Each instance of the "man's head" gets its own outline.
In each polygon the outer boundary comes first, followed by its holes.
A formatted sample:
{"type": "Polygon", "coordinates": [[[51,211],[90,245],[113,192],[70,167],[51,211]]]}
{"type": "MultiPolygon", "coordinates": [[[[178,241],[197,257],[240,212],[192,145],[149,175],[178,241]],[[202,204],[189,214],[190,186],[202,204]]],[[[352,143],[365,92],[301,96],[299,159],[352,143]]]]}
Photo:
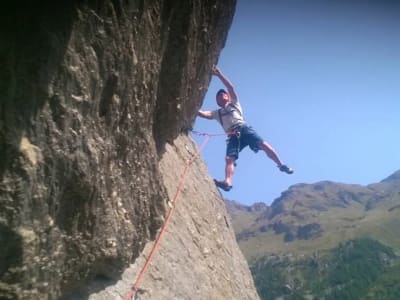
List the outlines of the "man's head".
{"type": "Polygon", "coordinates": [[[223,89],[221,89],[217,92],[216,97],[217,104],[221,107],[225,107],[230,101],[230,97],[227,91],[223,89]]]}

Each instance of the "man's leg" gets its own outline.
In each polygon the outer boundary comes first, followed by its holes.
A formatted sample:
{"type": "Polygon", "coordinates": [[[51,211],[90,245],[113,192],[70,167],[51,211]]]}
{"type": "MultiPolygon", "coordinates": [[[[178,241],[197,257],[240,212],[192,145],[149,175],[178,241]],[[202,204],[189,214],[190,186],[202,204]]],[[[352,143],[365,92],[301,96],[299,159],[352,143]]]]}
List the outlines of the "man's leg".
{"type": "Polygon", "coordinates": [[[214,179],[214,181],[217,186],[225,191],[230,191],[232,187],[232,179],[234,171],[235,165],[235,157],[231,156],[226,156],[225,176],[225,180],[223,181],[221,181],[214,179]]]}
{"type": "Polygon", "coordinates": [[[286,165],[282,163],[279,157],[274,148],[265,141],[263,141],[260,145],[260,149],[261,149],[266,153],[269,158],[275,162],[280,170],[280,171],[284,172],[288,174],[292,174],[293,172],[293,170],[286,165]]]}
{"type": "Polygon", "coordinates": [[[229,137],[227,141],[227,147],[225,161],[226,162],[225,169],[225,180],[221,181],[214,179],[215,184],[220,188],[226,191],[230,191],[232,187],[232,182],[235,166],[235,162],[237,158],[238,160],[238,155],[240,150],[239,147],[240,143],[239,142],[239,137],[235,135],[229,137]]]}
{"type": "Polygon", "coordinates": [[[232,186],[232,182],[235,166],[235,158],[231,156],[228,156],[224,159],[226,160],[225,173],[225,182],[228,186],[232,186]]]}
{"type": "Polygon", "coordinates": [[[263,141],[260,145],[260,149],[264,151],[270,159],[274,161],[278,166],[279,167],[281,167],[283,164],[280,159],[274,148],[265,141],[263,141]]]}

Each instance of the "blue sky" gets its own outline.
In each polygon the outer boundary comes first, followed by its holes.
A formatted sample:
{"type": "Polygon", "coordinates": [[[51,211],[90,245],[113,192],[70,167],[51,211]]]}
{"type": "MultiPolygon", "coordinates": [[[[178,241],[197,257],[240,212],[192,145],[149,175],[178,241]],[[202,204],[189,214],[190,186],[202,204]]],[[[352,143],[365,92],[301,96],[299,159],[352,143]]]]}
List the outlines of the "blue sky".
{"type": "MultiPolygon", "coordinates": [[[[360,184],[364,185],[380,181],[400,168],[400,1],[282,0],[238,0],[235,17],[224,49],[217,64],[223,72],[233,83],[242,105],[247,123],[253,126],[259,134],[275,148],[281,159],[296,171],[292,176],[279,172],[272,161],[262,152],[254,154],[248,147],[241,152],[234,178],[233,188],[229,193],[223,192],[224,197],[246,204],[265,202],[269,204],[291,185],[298,183],[312,183],[323,180],[360,184]]],[[[201,154],[214,178],[223,179],[224,175],[225,137],[213,137],[201,154]]],[[[216,109],[215,94],[223,84],[214,76],[201,109],[207,110],[216,109]]],[[[202,132],[223,133],[218,122],[196,118],[195,129],[202,132]]],[[[202,140],[195,137],[196,143],[202,140]]]]}

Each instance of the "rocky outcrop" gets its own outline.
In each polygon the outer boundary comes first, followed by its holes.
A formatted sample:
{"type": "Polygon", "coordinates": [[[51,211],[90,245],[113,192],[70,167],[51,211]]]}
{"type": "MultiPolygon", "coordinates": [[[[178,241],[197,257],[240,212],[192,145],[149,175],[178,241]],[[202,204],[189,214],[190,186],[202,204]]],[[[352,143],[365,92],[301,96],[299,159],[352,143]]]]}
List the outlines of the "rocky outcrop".
{"type": "MultiPolygon", "coordinates": [[[[141,287],[144,291],[142,295],[142,299],[258,299],[247,264],[237,244],[229,217],[220,194],[215,188],[212,179],[208,176],[203,176],[208,172],[205,165],[199,158],[190,168],[183,188],[181,197],[177,200],[175,213],[150,266],[145,274],[141,287]]],[[[163,179],[168,191],[169,199],[173,199],[178,187],[178,179],[183,174],[185,166],[197,149],[191,139],[185,136],[181,136],[171,145],[167,145],[167,149],[160,162],[160,167],[163,179]]],[[[137,277],[154,243],[148,243],[140,258],[128,269],[124,273],[120,281],[100,292],[91,293],[89,299],[96,300],[114,299],[128,291],[137,277]]]]}
{"type": "MultiPolygon", "coordinates": [[[[0,239],[2,250],[0,256],[0,299],[48,299],[86,297],[90,294],[95,295],[118,280],[125,269],[132,262],[141,263],[140,255],[147,244],[154,239],[166,213],[173,183],[168,181],[169,172],[164,165],[169,158],[182,150],[175,146],[177,136],[189,143],[184,133],[190,128],[208,86],[211,68],[224,44],[234,11],[235,1],[130,1],[105,0],[101,1],[44,1],[21,4],[1,4],[1,11],[8,13],[0,19],[0,156],[0,239]]],[[[240,299],[256,297],[248,271],[225,223],[217,217],[226,214],[213,187],[204,192],[194,180],[186,187],[197,191],[189,198],[184,190],[182,202],[186,205],[201,202],[215,208],[213,212],[193,208],[179,213],[189,219],[177,218],[170,246],[165,245],[163,257],[171,256],[171,260],[156,263],[160,268],[152,271],[154,276],[144,281],[152,298],[194,299],[198,295],[233,295],[239,282],[248,282],[240,299]],[[204,283],[191,297],[188,290],[179,294],[174,286],[182,282],[196,286],[197,282],[204,283]],[[172,272],[178,274],[176,279],[171,277],[172,272]],[[210,252],[195,252],[205,248],[210,252]],[[215,271],[221,266],[223,273],[215,271]]],[[[206,184],[211,184],[204,166],[196,178],[206,184]]],[[[179,160],[172,164],[179,170],[183,161],[179,160]]]]}

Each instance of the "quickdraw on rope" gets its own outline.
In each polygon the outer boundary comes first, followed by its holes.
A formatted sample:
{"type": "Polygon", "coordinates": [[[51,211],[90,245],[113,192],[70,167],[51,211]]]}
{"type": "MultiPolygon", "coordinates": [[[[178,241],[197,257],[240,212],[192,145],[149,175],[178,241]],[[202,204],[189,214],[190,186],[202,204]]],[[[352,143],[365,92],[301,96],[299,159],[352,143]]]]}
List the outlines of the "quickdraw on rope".
{"type": "Polygon", "coordinates": [[[126,295],[125,300],[129,300],[133,299],[136,300],[140,300],[139,294],[144,293],[144,290],[139,288],[139,286],[147,269],[149,266],[164,234],[173,214],[176,205],[178,201],[189,170],[194,161],[196,160],[207,143],[212,136],[218,136],[226,134],[212,134],[204,133],[193,131],[194,134],[205,136],[205,138],[195,154],[193,154],[191,158],[186,165],[184,170],[181,175],[177,189],[174,197],[171,202],[171,206],[164,223],[160,230],[158,235],[151,250],[149,255],[136,280],[128,294],[126,295]]]}

